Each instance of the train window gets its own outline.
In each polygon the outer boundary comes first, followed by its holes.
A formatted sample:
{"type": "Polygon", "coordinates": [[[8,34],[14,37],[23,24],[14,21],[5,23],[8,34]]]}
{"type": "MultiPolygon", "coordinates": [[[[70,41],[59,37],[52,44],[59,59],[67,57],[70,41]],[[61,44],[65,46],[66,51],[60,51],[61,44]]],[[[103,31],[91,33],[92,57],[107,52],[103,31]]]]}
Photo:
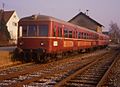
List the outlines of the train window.
{"type": "Polygon", "coordinates": [[[69,38],[72,38],[72,31],[69,31],[69,38]]]}
{"type": "Polygon", "coordinates": [[[85,33],[85,39],[87,39],[87,33],[85,33]]]}
{"type": "Polygon", "coordinates": [[[56,33],[57,29],[55,25],[53,29],[53,36],[56,37],[56,33]]]}
{"type": "Polygon", "coordinates": [[[75,31],[73,31],[73,38],[75,38],[75,31]]]}
{"type": "Polygon", "coordinates": [[[77,37],[77,30],[76,32],[76,39],[77,37]]]}
{"type": "Polygon", "coordinates": [[[68,37],[68,30],[66,28],[64,31],[64,37],[68,37]]]}
{"type": "Polygon", "coordinates": [[[90,34],[88,34],[88,39],[90,39],[90,34]]]}
{"type": "Polygon", "coordinates": [[[93,40],[93,36],[92,34],[92,38],[93,40]]]}
{"type": "Polygon", "coordinates": [[[85,33],[83,33],[83,39],[85,39],[85,33]]]}
{"type": "Polygon", "coordinates": [[[92,34],[92,39],[94,39],[94,36],[92,34]]]}
{"type": "Polygon", "coordinates": [[[90,39],[92,39],[92,35],[90,33],[90,39]]]}
{"type": "Polygon", "coordinates": [[[87,39],[87,33],[85,33],[85,39],[87,39]]]}
{"type": "Polygon", "coordinates": [[[86,33],[84,33],[84,39],[86,39],[86,33]]]}
{"type": "Polygon", "coordinates": [[[39,36],[48,36],[48,25],[40,25],[39,28],[39,36]]]}
{"type": "Polygon", "coordinates": [[[88,33],[86,33],[86,39],[88,39],[88,33]]]}
{"type": "Polygon", "coordinates": [[[96,35],[94,33],[94,39],[96,39],[96,35]]]}
{"type": "Polygon", "coordinates": [[[27,26],[23,26],[22,29],[22,34],[23,38],[25,36],[27,36],[27,26]]]}
{"type": "Polygon", "coordinates": [[[97,35],[95,35],[95,39],[97,39],[97,35]]]}
{"type": "Polygon", "coordinates": [[[94,33],[92,36],[92,39],[94,39],[94,33]]]}
{"type": "Polygon", "coordinates": [[[36,36],[37,34],[37,26],[35,25],[29,25],[28,30],[28,36],[36,36]]]}
{"type": "Polygon", "coordinates": [[[81,34],[81,38],[83,39],[83,31],[81,34]]]}
{"type": "Polygon", "coordinates": [[[62,28],[60,27],[58,27],[58,37],[62,37],[62,28]]]}
{"type": "Polygon", "coordinates": [[[77,38],[74,36],[76,35],[74,30],[73,33],[73,38],[77,38]]]}
{"type": "Polygon", "coordinates": [[[96,37],[94,33],[94,35],[94,40],[96,37]]]}
{"type": "Polygon", "coordinates": [[[89,34],[89,39],[91,39],[91,34],[89,34]]]}
{"type": "Polygon", "coordinates": [[[88,34],[87,32],[86,39],[89,39],[88,34]]]}
{"type": "Polygon", "coordinates": [[[19,36],[22,37],[26,37],[27,35],[27,26],[20,26],[19,29],[19,36]]]}
{"type": "Polygon", "coordinates": [[[79,31],[78,35],[78,39],[80,39],[80,35],[81,35],[79,31]]]}
{"type": "Polygon", "coordinates": [[[85,39],[87,39],[87,33],[85,33],[85,39]]]}

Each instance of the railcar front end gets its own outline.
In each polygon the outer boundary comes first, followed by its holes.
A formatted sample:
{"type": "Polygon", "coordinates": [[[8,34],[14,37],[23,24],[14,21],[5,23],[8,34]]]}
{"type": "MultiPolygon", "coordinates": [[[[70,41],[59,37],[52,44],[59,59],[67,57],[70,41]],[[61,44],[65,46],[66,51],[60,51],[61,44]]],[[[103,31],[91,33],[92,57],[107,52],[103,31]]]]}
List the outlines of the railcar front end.
{"type": "Polygon", "coordinates": [[[45,56],[48,56],[46,55],[50,50],[49,48],[50,44],[49,46],[50,42],[49,44],[50,40],[49,35],[50,35],[49,30],[50,32],[49,28],[50,30],[50,21],[46,21],[40,22],[40,20],[32,19],[32,21],[31,21],[27,19],[25,20],[26,19],[21,19],[19,22],[18,37],[17,49],[15,50],[19,50],[18,51],[17,55],[19,55],[18,57],[24,58],[21,60],[24,60],[28,62],[29,61],[44,61],[45,56]]]}

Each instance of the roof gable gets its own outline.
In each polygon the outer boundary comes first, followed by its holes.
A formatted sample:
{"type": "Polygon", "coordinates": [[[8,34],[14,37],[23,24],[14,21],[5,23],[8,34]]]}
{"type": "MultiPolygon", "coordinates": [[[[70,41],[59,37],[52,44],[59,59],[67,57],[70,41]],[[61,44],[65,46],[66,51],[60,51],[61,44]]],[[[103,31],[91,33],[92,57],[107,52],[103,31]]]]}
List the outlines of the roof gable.
{"type": "Polygon", "coordinates": [[[0,21],[3,13],[4,15],[4,19],[6,23],[7,23],[15,11],[6,11],[0,10],[0,21]]]}
{"type": "Polygon", "coordinates": [[[70,20],[69,21],[69,22],[75,19],[80,16],[84,16],[85,17],[89,20],[93,22],[101,27],[103,26],[103,25],[94,20],[82,12],[81,12],[75,16],[70,20]]]}

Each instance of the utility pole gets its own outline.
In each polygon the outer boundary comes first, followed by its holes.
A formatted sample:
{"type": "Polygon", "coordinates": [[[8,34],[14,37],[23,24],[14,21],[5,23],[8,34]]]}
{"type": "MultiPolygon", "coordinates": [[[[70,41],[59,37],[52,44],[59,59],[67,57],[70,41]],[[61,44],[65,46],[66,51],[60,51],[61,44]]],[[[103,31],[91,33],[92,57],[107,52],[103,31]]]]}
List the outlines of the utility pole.
{"type": "Polygon", "coordinates": [[[81,9],[79,9],[79,12],[81,12],[81,9]]]}
{"type": "Polygon", "coordinates": [[[2,12],[1,10],[2,14],[2,18],[4,19],[4,11],[5,5],[6,4],[2,3],[2,12]]]}
{"type": "Polygon", "coordinates": [[[5,4],[3,2],[2,6],[3,12],[4,10],[5,4]]]}

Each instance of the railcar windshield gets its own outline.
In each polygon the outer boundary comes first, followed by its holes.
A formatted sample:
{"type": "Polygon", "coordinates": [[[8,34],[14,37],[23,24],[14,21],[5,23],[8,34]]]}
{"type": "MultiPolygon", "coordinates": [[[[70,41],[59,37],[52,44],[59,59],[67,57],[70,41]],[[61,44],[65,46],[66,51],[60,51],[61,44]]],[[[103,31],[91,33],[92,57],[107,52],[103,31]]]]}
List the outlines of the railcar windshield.
{"type": "Polygon", "coordinates": [[[20,26],[19,29],[19,37],[34,37],[39,36],[37,37],[42,36],[48,36],[48,25],[43,25],[45,24],[41,25],[37,25],[39,26],[35,25],[28,25],[20,26]]]}
{"type": "Polygon", "coordinates": [[[29,25],[28,28],[28,36],[37,36],[37,26],[33,25],[29,25]]]}
{"type": "Polygon", "coordinates": [[[39,28],[39,36],[48,36],[48,25],[40,25],[39,28]]]}

